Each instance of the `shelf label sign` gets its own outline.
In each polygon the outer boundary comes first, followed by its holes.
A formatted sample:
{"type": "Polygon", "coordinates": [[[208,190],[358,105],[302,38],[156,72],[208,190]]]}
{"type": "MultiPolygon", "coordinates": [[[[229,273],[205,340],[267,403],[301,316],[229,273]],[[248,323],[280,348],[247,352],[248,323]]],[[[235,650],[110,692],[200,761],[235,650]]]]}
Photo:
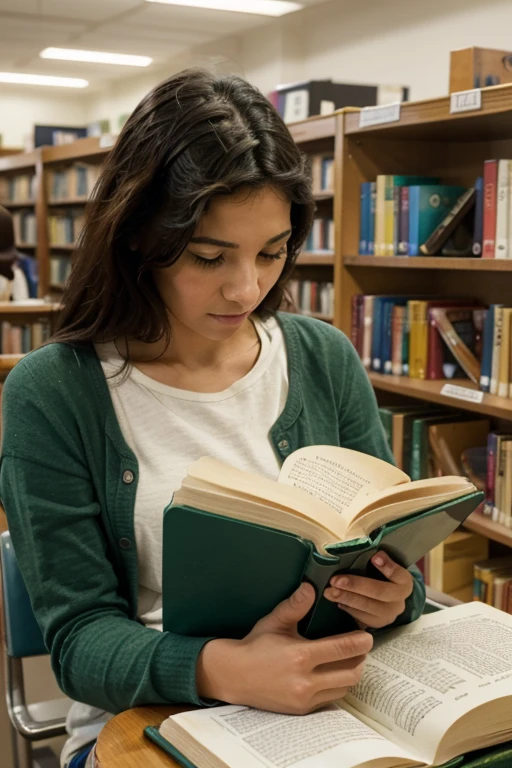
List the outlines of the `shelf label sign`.
{"type": "Polygon", "coordinates": [[[401,107],[400,101],[395,103],[377,106],[363,107],[360,112],[359,127],[361,128],[400,121],[401,107]]]}
{"type": "Polygon", "coordinates": [[[482,106],[482,96],[481,89],[475,89],[466,91],[452,93],[450,99],[450,113],[453,114],[464,112],[481,110],[482,106]]]}
{"type": "Polygon", "coordinates": [[[482,403],[484,395],[484,392],[452,384],[445,384],[441,390],[441,395],[452,397],[457,399],[475,403],[482,403]]]}

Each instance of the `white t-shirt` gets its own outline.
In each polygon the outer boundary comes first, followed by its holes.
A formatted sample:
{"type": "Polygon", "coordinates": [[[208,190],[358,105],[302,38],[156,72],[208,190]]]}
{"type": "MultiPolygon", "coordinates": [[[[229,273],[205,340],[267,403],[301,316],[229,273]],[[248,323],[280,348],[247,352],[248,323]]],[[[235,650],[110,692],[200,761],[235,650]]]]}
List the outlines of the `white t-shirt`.
{"type": "Polygon", "coordinates": [[[144,624],[162,630],[161,584],[163,511],[180,485],[190,464],[204,455],[214,456],[239,468],[276,479],[281,465],[270,441],[270,429],[283,411],[288,392],[287,358],[283,334],[275,319],[271,318],[264,323],[258,320],[253,321],[261,342],[260,354],[253,368],[242,378],[221,392],[199,393],[179,389],[157,382],[132,366],[128,377],[107,378],[119,370],[122,362],[114,344],[101,344],[96,347],[109,387],[115,411],[124,437],[138,460],[139,474],[135,505],[134,520],[139,573],[138,616],[144,624]]]}

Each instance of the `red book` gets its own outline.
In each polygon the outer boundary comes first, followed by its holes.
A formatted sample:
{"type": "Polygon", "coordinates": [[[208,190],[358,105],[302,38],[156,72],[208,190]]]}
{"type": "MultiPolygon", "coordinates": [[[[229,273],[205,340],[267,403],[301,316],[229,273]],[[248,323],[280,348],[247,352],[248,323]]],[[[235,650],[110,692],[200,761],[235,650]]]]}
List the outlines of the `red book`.
{"type": "Polygon", "coordinates": [[[362,302],[362,296],[359,294],[353,294],[351,302],[352,313],[351,318],[351,340],[354,347],[360,355],[361,351],[359,347],[360,327],[360,316],[359,307],[362,302]]]}
{"type": "Polygon", "coordinates": [[[440,334],[432,314],[431,309],[438,307],[450,307],[463,309],[467,308],[474,309],[476,305],[471,300],[465,299],[451,299],[441,300],[430,301],[428,308],[428,345],[427,366],[426,379],[431,380],[436,380],[445,378],[443,371],[444,353],[444,342],[440,334]]]}
{"type": "Polygon", "coordinates": [[[487,160],[484,164],[484,203],[483,226],[483,245],[482,258],[495,258],[495,250],[497,203],[497,184],[498,164],[498,160],[487,160]]]}

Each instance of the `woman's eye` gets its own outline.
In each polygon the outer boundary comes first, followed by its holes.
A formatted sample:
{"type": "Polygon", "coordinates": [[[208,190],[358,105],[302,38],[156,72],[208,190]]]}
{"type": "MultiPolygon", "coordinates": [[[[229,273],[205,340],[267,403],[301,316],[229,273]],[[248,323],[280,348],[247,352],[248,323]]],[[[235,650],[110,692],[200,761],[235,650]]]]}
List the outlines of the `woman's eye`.
{"type": "Polygon", "coordinates": [[[269,253],[261,252],[260,255],[264,258],[271,260],[277,260],[281,258],[287,251],[287,247],[285,244],[278,252],[273,254],[269,253]]]}
{"type": "Polygon", "coordinates": [[[213,267],[218,266],[223,262],[224,258],[221,254],[215,258],[205,258],[191,252],[191,254],[194,258],[196,264],[204,268],[209,268],[213,267]]]}

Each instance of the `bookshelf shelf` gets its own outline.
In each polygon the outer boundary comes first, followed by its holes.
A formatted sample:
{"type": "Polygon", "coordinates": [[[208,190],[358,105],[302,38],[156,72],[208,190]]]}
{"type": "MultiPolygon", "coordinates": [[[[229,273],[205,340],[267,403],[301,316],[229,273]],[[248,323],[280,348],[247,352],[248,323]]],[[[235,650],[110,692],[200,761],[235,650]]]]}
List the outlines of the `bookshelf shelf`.
{"type": "Polygon", "coordinates": [[[358,256],[345,256],[343,260],[344,264],[350,267],[402,269],[460,270],[469,271],[512,272],[512,259],[455,258],[445,257],[408,257],[404,256],[390,257],[358,256]]]}
{"type": "Polygon", "coordinates": [[[82,197],[78,198],[66,198],[61,200],[55,199],[48,199],[48,205],[58,207],[58,206],[79,205],[84,205],[88,202],[87,198],[82,197]]]}
{"type": "Polygon", "coordinates": [[[297,265],[312,266],[334,266],[334,254],[329,252],[321,252],[302,252],[298,257],[296,263],[297,265]]]}
{"type": "Polygon", "coordinates": [[[0,205],[8,209],[22,208],[35,207],[35,200],[28,200],[26,201],[0,201],[0,205]]]}
{"type": "Polygon", "coordinates": [[[474,111],[450,114],[450,96],[416,102],[405,103],[401,105],[400,119],[396,122],[371,126],[366,128],[359,128],[359,114],[350,114],[346,115],[345,135],[362,137],[367,136],[390,138],[428,140],[456,140],[460,142],[475,142],[506,139],[510,138],[512,109],[512,85],[506,85],[482,88],[482,109],[474,111]]]}
{"type": "MultiPolygon", "coordinates": [[[[465,410],[471,411],[501,419],[512,420],[512,399],[502,398],[492,395],[484,394],[482,403],[476,403],[451,397],[441,394],[441,390],[447,382],[443,380],[422,380],[401,376],[386,375],[369,372],[369,378],[374,388],[385,391],[465,410]]],[[[477,386],[465,378],[461,380],[450,380],[450,383],[477,391],[477,386]]]]}
{"type": "Polygon", "coordinates": [[[44,164],[63,163],[69,163],[74,161],[94,159],[95,158],[102,159],[110,151],[111,147],[100,146],[100,138],[94,137],[86,137],[88,138],[79,139],[69,144],[59,146],[43,148],[43,155],[42,157],[44,164]]]}
{"type": "Polygon", "coordinates": [[[314,141],[319,139],[334,138],[336,131],[336,118],[334,114],[329,116],[319,117],[315,117],[296,123],[289,124],[288,128],[295,142],[300,143],[314,141]]]}
{"type": "Polygon", "coordinates": [[[31,152],[15,154],[4,157],[0,157],[0,172],[6,172],[27,169],[34,169],[41,159],[41,154],[42,150],[38,149],[31,152]]]}
{"type": "Polygon", "coordinates": [[[74,251],[76,249],[76,245],[72,244],[54,244],[50,243],[49,245],[49,249],[52,250],[59,250],[63,251],[70,252],[74,251]]]}
{"type": "Polygon", "coordinates": [[[0,378],[4,378],[24,356],[23,354],[0,354],[0,378]]]}
{"type": "Polygon", "coordinates": [[[313,196],[314,200],[318,202],[323,201],[333,200],[334,196],[334,192],[332,191],[323,191],[319,192],[313,193],[313,196]]]}
{"type": "Polygon", "coordinates": [[[33,243],[16,243],[15,246],[18,250],[23,251],[24,249],[27,250],[32,250],[37,248],[37,244],[33,243]]]}
{"type": "Polygon", "coordinates": [[[60,305],[57,303],[49,303],[15,302],[10,302],[0,301],[0,319],[5,319],[7,315],[11,316],[20,315],[34,315],[39,316],[52,313],[60,309],[60,305]]]}
{"type": "Polygon", "coordinates": [[[507,546],[512,547],[512,531],[504,526],[494,522],[488,518],[477,512],[474,512],[465,520],[464,527],[474,532],[481,534],[494,541],[498,542],[507,546]]]}

